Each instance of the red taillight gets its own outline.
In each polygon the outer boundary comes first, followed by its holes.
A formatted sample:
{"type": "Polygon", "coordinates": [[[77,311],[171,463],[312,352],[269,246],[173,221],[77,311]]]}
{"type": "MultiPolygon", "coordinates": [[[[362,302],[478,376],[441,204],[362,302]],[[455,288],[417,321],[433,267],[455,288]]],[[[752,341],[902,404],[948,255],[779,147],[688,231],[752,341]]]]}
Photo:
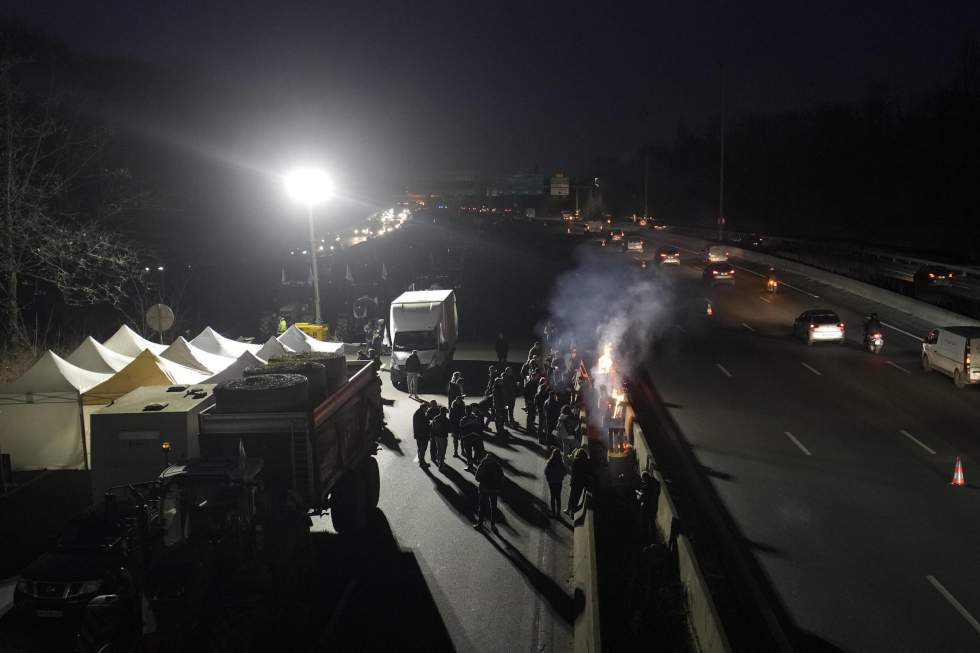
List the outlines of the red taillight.
{"type": "Polygon", "coordinates": [[[809,326],[810,330],[814,330],[816,329],[816,325],[812,323],[809,326]]]}
{"type": "Polygon", "coordinates": [[[929,278],[935,278],[935,274],[931,272],[929,273],[928,274],[929,278]]]}
{"type": "Polygon", "coordinates": [[[662,258],[666,258],[667,254],[663,253],[661,253],[660,256],[662,258]]]}
{"type": "Polygon", "coordinates": [[[838,323],[838,327],[843,330],[845,328],[845,324],[843,322],[839,322],[841,323],[838,323]]]}
{"type": "Polygon", "coordinates": [[[735,274],[735,270],[733,269],[729,271],[729,274],[733,275],[735,274]]]}
{"type": "Polygon", "coordinates": [[[718,275],[719,274],[718,270],[712,270],[712,274],[714,275],[718,275]]]}

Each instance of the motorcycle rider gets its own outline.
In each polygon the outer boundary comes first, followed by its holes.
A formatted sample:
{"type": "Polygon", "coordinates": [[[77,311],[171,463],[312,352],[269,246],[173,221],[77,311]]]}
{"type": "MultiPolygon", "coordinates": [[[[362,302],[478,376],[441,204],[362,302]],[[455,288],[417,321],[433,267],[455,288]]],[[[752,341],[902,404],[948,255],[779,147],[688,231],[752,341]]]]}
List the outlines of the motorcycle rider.
{"type": "Polygon", "coordinates": [[[767,290],[774,291],[778,283],[774,267],[770,266],[768,270],[767,279],[767,290]]]}
{"type": "Polygon", "coordinates": [[[876,312],[872,312],[867,318],[864,323],[864,337],[867,338],[869,334],[881,332],[882,327],[876,312]]]}

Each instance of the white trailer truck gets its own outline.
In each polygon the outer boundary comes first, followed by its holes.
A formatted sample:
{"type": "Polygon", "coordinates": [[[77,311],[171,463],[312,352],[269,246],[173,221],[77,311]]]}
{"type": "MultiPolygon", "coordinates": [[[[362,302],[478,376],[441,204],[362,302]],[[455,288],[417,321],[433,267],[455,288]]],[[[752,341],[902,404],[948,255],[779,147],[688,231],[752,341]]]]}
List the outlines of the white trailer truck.
{"type": "Polygon", "coordinates": [[[454,290],[405,291],[391,303],[389,325],[392,350],[391,373],[393,385],[400,386],[405,380],[405,361],[413,351],[417,351],[422,367],[422,380],[441,383],[447,379],[451,362],[453,358],[458,336],[458,320],[454,290]]]}

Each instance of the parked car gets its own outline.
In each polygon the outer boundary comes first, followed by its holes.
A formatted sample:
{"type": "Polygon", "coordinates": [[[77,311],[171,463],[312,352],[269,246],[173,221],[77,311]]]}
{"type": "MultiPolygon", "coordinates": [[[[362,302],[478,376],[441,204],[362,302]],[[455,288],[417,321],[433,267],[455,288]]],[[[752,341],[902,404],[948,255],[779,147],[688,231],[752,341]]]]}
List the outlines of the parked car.
{"type": "Polygon", "coordinates": [[[824,342],[829,341],[841,343],[845,342],[845,324],[834,311],[827,309],[811,309],[804,312],[795,319],[793,327],[794,335],[806,341],[808,345],[818,342],[824,342]]]}
{"type": "Polygon", "coordinates": [[[969,384],[980,383],[980,361],[974,361],[973,352],[980,351],[980,327],[964,326],[950,326],[931,330],[923,341],[921,361],[923,369],[927,372],[937,370],[951,377],[956,387],[961,388],[969,384]]]}

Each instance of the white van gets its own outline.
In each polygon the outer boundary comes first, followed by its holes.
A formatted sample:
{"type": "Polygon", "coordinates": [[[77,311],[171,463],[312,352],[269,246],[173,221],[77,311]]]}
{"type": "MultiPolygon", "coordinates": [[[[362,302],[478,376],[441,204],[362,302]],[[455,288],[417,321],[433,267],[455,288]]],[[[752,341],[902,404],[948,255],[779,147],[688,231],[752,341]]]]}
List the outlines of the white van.
{"type": "Polygon", "coordinates": [[[422,381],[437,381],[444,384],[449,379],[449,369],[453,359],[458,337],[458,314],[453,290],[405,291],[391,302],[389,324],[392,349],[390,371],[393,384],[399,387],[405,379],[405,367],[407,359],[413,350],[417,351],[422,367],[422,381]]]}
{"type": "Polygon", "coordinates": [[[708,245],[704,251],[704,259],[706,263],[727,262],[729,257],[729,253],[726,247],[722,245],[708,245]]]}
{"type": "Polygon", "coordinates": [[[980,383],[980,361],[974,359],[973,353],[980,355],[980,327],[970,326],[951,326],[932,330],[926,337],[922,345],[922,367],[927,372],[937,370],[951,376],[957,388],[961,388],[968,384],[980,383]]]}

